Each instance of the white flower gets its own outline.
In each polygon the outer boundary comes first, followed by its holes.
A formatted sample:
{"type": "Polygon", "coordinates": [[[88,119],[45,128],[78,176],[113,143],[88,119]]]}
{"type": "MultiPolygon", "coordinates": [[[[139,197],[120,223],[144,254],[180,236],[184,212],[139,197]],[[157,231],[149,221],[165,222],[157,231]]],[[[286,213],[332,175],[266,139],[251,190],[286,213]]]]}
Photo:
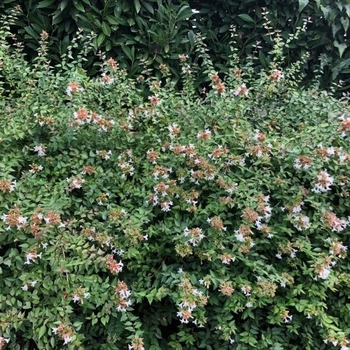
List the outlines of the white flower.
{"type": "Polygon", "coordinates": [[[33,148],[34,152],[37,152],[39,156],[44,156],[46,155],[45,150],[47,149],[43,146],[41,145],[37,145],[39,146],[36,146],[33,148]]]}
{"type": "Polygon", "coordinates": [[[72,341],[72,338],[69,336],[65,336],[64,339],[64,345],[65,345],[72,341]]]}
{"type": "Polygon", "coordinates": [[[0,343],[1,349],[2,347],[5,342],[8,343],[9,343],[10,339],[9,338],[5,338],[0,336],[0,343]]]}
{"type": "Polygon", "coordinates": [[[320,272],[319,273],[319,277],[323,279],[327,279],[331,271],[330,268],[322,268],[320,272]]]}

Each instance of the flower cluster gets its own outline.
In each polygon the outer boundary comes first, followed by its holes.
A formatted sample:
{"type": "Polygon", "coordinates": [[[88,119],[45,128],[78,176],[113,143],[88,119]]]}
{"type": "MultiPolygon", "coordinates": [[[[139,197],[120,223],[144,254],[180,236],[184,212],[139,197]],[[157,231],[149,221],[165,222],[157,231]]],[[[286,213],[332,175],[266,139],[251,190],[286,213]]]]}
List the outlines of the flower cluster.
{"type": "Polygon", "coordinates": [[[28,223],[28,218],[23,216],[20,209],[16,206],[15,207],[9,210],[8,214],[3,214],[1,217],[2,221],[8,224],[7,230],[10,230],[11,228],[15,228],[18,230],[22,229],[26,227],[28,223]]]}
{"type": "Polygon", "coordinates": [[[235,90],[232,90],[233,95],[238,96],[248,96],[249,91],[247,87],[246,88],[246,84],[242,83],[244,84],[242,84],[234,89],[235,90]]]}
{"type": "Polygon", "coordinates": [[[226,89],[225,85],[222,81],[218,74],[219,73],[215,73],[210,76],[212,84],[214,87],[216,93],[220,94],[224,94],[224,93],[226,89]]]}
{"type": "Polygon", "coordinates": [[[39,255],[35,249],[31,249],[30,251],[25,254],[26,262],[25,260],[24,264],[28,265],[36,261],[37,258],[41,259],[42,257],[42,253],[39,253],[39,255]]]}
{"type": "Polygon", "coordinates": [[[276,69],[272,71],[270,75],[270,79],[273,81],[278,82],[284,78],[283,72],[280,70],[276,69]]]}
{"type": "Polygon", "coordinates": [[[72,342],[72,336],[74,332],[72,327],[64,324],[61,324],[57,327],[53,327],[52,329],[52,333],[57,335],[64,341],[64,345],[68,344],[68,343],[72,342]]]}
{"type": "Polygon", "coordinates": [[[190,322],[201,328],[206,321],[204,317],[200,312],[200,308],[207,304],[208,300],[207,296],[200,290],[196,288],[194,288],[190,280],[184,276],[181,281],[180,285],[181,301],[178,305],[177,317],[180,319],[180,322],[186,324],[190,322]],[[194,311],[198,310],[198,315],[194,315],[194,311]]]}
{"type": "Polygon", "coordinates": [[[344,137],[346,136],[348,131],[350,131],[350,117],[345,117],[343,114],[342,116],[338,118],[341,120],[338,131],[339,130],[340,131],[342,136],[344,137]]]}
{"type": "Polygon", "coordinates": [[[334,181],[334,178],[331,176],[329,174],[326,169],[322,171],[317,175],[317,180],[315,183],[313,188],[312,189],[313,192],[317,193],[326,192],[331,190],[330,186],[332,186],[334,181]]]}
{"type": "Polygon", "coordinates": [[[123,175],[122,174],[122,178],[126,178],[127,175],[132,176],[133,176],[135,168],[134,169],[133,160],[133,151],[130,149],[125,151],[118,156],[118,165],[122,171],[123,175]]]}
{"type": "Polygon", "coordinates": [[[76,81],[72,81],[70,82],[69,82],[66,90],[66,94],[71,97],[73,93],[74,94],[80,92],[82,92],[84,89],[80,87],[78,83],[76,81]]]}
{"type": "Polygon", "coordinates": [[[85,290],[80,287],[79,286],[72,294],[72,299],[74,303],[78,303],[83,304],[84,300],[85,299],[89,297],[90,295],[89,293],[84,291],[85,290]]]}
{"type": "Polygon", "coordinates": [[[122,271],[123,267],[123,265],[122,261],[119,261],[119,262],[114,259],[113,255],[108,255],[106,259],[106,265],[109,271],[114,274],[117,274],[122,271]]]}
{"type": "Polygon", "coordinates": [[[67,178],[66,181],[67,181],[69,186],[69,190],[71,191],[75,189],[78,189],[82,188],[82,185],[85,181],[86,180],[79,176],[74,176],[70,178],[67,178]]]}
{"type": "Polygon", "coordinates": [[[33,289],[36,285],[38,281],[36,280],[30,282],[29,281],[23,284],[22,288],[20,288],[24,291],[28,291],[29,287],[33,287],[33,289]]]}
{"type": "Polygon", "coordinates": [[[127,284],[123,281],[119,281],[116,287],[115,286],[115,291],[117,298],[116,302],[117,306],[117,311],[126,311],[127,307],[131,306],[132,302],[130,298],[131,296],[131,292],[128,288],[127,284]]]}
{"type": "Polygon", "coordinates": [[[112,151],[111,150],[105,151],[107,150],[98,150],[97,149],[96,154],[99,156],[103,159],[105,160],[109,160],[112,154],[112,151]]]}
{"type": "Polygon", "coordinates": [[[144,343],[143,338],[139,337],[140,336],[135,336],[132,341],[131,344],[128,345],[128,350],[144,350],[144,343]]]}
{"type": "Polygon", "coordinates": [[[14,181],[13,181],[5,179],[0,179],[0,191],[3,192],[13,192],[17,184],[15,179],[14,181]]]}
{"type": "Polygon", "coordinates": [[[87,124],[93,124],[97,126],[99,131],[104,131],[106,132],[112,128],[115,124],[114,120],[105,118],[100,115],[96,114],[97,113],[90,112],[83,107],[81,107],[73,114],[75,119],[71,122],[71,126],[75,127],[80,126],[87,124]]]}
{"type": "Polygon", "coordinates": [[[339,219],[334,213],[328,210],[323,213],[322,217],[322,221],[325,227],[335,232],[340,232],[344,230],[348,225],[349,223],[348,221],[343,219],[339,219]]]}
{"type": "Polygon", "coordinates": [[[198,227],[190,229],[189,230],[186,226],[183,233],[185,237],[186,237],[188,241],[192,246],[196,246],[205,236],[202,232],[202,229],[198,227]]]}

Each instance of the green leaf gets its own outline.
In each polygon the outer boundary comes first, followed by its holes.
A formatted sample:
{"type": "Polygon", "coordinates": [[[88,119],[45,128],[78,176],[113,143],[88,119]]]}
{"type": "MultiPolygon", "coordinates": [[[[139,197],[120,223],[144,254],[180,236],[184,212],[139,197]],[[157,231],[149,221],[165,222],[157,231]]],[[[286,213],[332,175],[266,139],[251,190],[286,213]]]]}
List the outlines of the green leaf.
{"type": "Polygon", "coordinates": [[[139,14],[141,7],[141,5],[139,0],[134,0],[134,6],[137,14],[138,12],[139,14]]]}
{"type": "Polygon", "coordinates": [[[115,18],[117,17],[109,15],[107,16],[106,17],[107,22],[111,24],[112,25],[118,25],[119,23],[119,21],[115,18]]]}
{"type": "Polygon", "coordinates": [[[219,29],[219,33],[225,33],[229,31],[230,25],[228,24],[226,24],[219,29]]]}
{"type": "Polygon", "coordinates": [[[74,0],[73,3],[74,7],[79,11],[81,12],[85,12],[85,8],[84,7],[80,1],[74,0]]]}
{"type": "Polygon", "coordinates": [[[39,2],[39,4],[37,6],[38,10],[40,8],[47,8],[49,7],[57,1],[55,0],[46,0],[39,2]]]}
{"type": "Polygon", "coordinates": [[[148,11],[152,14],[154,14],[154,10],[152,5],[147,2],[143,2],[143,5],[146,9],[148,11]]]}
{"type": "Polygon", "coordinates": [[[345,32],[347,32],[349,27],[349,18],[345,17],[341,17],[340,20],[341,23],[345,32]]]}
{"type": "Polygon", "coordinates": [[[105,40],[105,36],[104,33],[100,33],[98,37],[97,38],[97,47],[101,47],[101,46],[105,40]]]}
{"type": "Polygon", "coordinates": [[[109,25],[105,22],[103,22],[101,27],[104,34],[108,37],[111,35],[111,29],[109,25]]]}
{"type": "Polygon", "coordinates": [[[191,46],[195,46],[195,35],[193,31],[191,29],[188,33],[188,35],[187,35],[190,42],[191,46]]]}
{"type": "Polygon", "coordinates": [[[132,61],[134,60],[134,52],[127,46],[122,46],[122,49],[126,56],[132,61]]]}
{"type": "Polygon", "coordinates": [[[335,47],[337,47],[339,52],[339,56],[342,57],[344,52],[347,47],[347,44],[343,43],[339,43],[336,39],[333,43],[335,47]]]}
{"type": "Polygon", "coordinates": [[[68,4],[68,0],[63,0],[62,2],[61,0],[60,6],[60,10],[61,12],[66,8],[68,4]]]}
{"type": "Polygon", "coordinates": [[[38,339],[42,338],[43,336],[47,331],[47,329],[45,325],[44,325],[40,327],[38,334],[38,339]]]}
{"type": "Polygon", "coordinates": [[[241,14],[237,16],[239,17],[244,21],[248,23],[255,24],[255,22],[253,18],[247,14],[241,14]]]}
{"type": "Polygon", "coordinates": [[[189,7],[190,6],[183,6],[179,11],[177,14],[177,20],[179,21],[183,20],[188,19],[193,15],[193,13],[189,7]]]}
{"type": "Polygon", "coordinates": [[[267,59],[265,55],[262,51],[259,51],[259,58],[261,65],[265,68],[269,67],[268,66],[268,62],[267,59]]]}
{"type": "Polygon", "coordinates": [[[299,10],[298,8],[299,13],[303,11],[306,6],[308,5],[309,1],[310,0],[299,0],[299,10]]]}
{"type": "Polygon", "coordinates": [[[34,31],[32,27],[28,26],[23,28],[25,29],[24,30],[32,37],[36,39],[38,38],[38,34],[34,31]]]}

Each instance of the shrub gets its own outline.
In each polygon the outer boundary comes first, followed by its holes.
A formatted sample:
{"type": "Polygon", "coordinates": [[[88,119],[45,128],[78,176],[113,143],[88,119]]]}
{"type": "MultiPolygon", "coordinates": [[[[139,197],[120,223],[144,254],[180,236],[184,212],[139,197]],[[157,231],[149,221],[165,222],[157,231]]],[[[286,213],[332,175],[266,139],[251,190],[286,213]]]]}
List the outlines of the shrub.
{"type": "MultiPolygon", "coordinates": [[[[196,0],[180,1],[158,0],[118,0],[101,1],[93,0],[66,0],[59,2],[52,0],[29,1],[19,0],[4,0],[0,5],[0,14],[8,13],[13,6],[21,9],[21,14],[10,31],[23,42],[30,61],[35,57],[40,33],[43,29],[50,34],[49,56],[53,62],[59,63],[61,54],[65,53],[78,28],[95,32],[94,45],[95,50],[108,51],[110,56],[117,57],[121,67],[126,68],[131,76],[136,77],[146,67],[151,70],[153,75],[158,74],[160,65],[165,65],[171,70],[173,77],[178,79],[180,74],[177,58],[183,51],[188,52],[194,60],[199,58],[193,50],[195,32],[203,33],[214,65],[216,70],[225,71],[229,60],[230,25],[236,26],[240,34],[239,45],[240,55],[244,58],[259,46],[259,59],[255,63],[256,69],[268,68],[270,57],[268,53],[272,46],[271,37],[265,32],[264,25],[266,21],[263,8],[267,6],[269,10],[268,19],[272,30],[278,31],[285,41],[289,35],[295,35],[308,21],[308,31],[284,48],[286,65],[296,61],[306,52],[311,53],[305,65],[308,76],[306,83],[314,77],[315,70],[323,69],[319,79],[324,89],[343,79],[344,85],[338,87],[339,92],[349,90],[348,77],[349,71],[350,53],[348,49],[350,5],[347,1],[322,0],[316,1],[300,0],[270,1],[250,0],[240,1],[234,0],[200,1],[196,0]]],[[[89,55],[84,65],[90,75],[96,75],[100,62],[96,59],[96,55],[89,55]]],[[[199,76],[199,84],[204,84],[206,76],[199,76]]]]}
{"type": "Polygon", "coordinates": [[[19,349],[45,349],[66,347],[70,349],[253,349],[324,349],[333,345],[344,350],[348,348],[349,310],[346,300],[349,290],[349,266],[346,259],[349,240],[349,154],[348,135],[350,127],[348,99],[338,100],[314,86],[310,89],[297,89],[298,63],[282,69],[281,41],[277,40],[270,67],[256,75],[251,62],[240,67],[236,48],[232,48],[232,65],[225,77],[214,71],[201,38],[197,38],[197,51],[203,63],[200,68],[184,55],[180,56],[184,90],[177,91],[167,71],[163,70],[163,83],[149,76],[132,81],[113,58],[102,56],[101,77],[89,78],[81,67],[93,39],[79,34],[86,50],[75,61],[68,57],[78,42],[74,41],[58,67],[51,67],[47,55],[47,34],[43,31],[39,54],[31,68],[25,61],[20,43],[11,49],[9,24],[1,28],[0,66],[1,98],[0,227],[1,263],[0,296],[0,348],[19,349]],[[213,88],[198,98],[193,85],[197,69],[207,72],[213,88]],[[146,86],[149,91],[148,99],[143,97],[146,86]]]}

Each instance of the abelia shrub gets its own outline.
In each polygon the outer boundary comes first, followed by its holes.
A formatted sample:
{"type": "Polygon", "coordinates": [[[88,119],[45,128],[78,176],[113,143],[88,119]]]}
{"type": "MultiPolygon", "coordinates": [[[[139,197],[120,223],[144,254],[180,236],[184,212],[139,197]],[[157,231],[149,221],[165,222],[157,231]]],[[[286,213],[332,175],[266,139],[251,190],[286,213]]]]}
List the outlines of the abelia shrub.
{"type": "MultiPolygon", "coordinates": [[[[318,89],[298,90],[285,78],[291,73],[274,67],[256,77],[248,66],[239,66],[236,60],[229,77],[221,77],[208,66],[213,88],[201,98],[196,96],[190,86],[196,66],[183,72],[184,90],[177,92],[169,75],[161,82],[148,77],[140,83],[129,78],[113,59],[105,57],[101,78],[88,78],[81,68],[81,61],[63,61],[60,67],[52,68],[45,53],[45,39],[41,44],[41,52],[33,67],[27,66],[20,48],[12,49],[7,40],[8,32],[4,26],[0,51],[1,70],[0,181],[0,274],[0,349],[52,349],[65,347],[71,349],[339,349],[349,349],[349,313],[348,302],[350,271],[347,261],[350,213],[348,100],[336,100],[318,89]],[[148,82],[149,99],[141,88],[148,82]]],[[[208,63],[203,48],[199,45],[204,65],[208,63]]]]}

